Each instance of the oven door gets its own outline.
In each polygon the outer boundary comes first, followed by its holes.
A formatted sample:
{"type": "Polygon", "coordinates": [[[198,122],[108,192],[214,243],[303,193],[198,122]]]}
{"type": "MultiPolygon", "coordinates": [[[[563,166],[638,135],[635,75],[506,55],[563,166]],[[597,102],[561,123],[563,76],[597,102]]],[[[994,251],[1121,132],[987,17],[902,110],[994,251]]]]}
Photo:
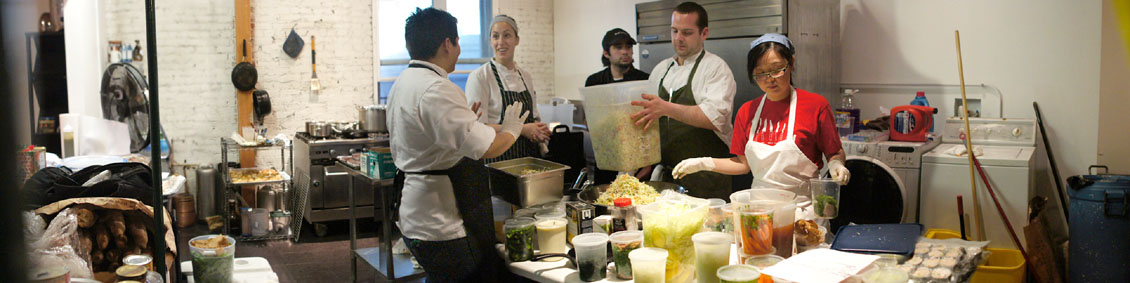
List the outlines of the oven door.
{"type": "Polygon", "coordinates": [[[913,218],[909,219],[905,218],[907,209],[913,212],[914,208],[908,206],[906,201],[910,196],[906,192],[906,187],[894,169],[879,160],[865,156],[849,156],[845,164],[852,175],[848,185],[841,188],[840,203],[840,213],[838,217],[831,220],[831,231],[838,231],[839,227],[852,223],[859,224],[877,224],[913,222],[913,218]]]}
{"type": "MultiPolygon", "coordinates": [[[[322,185],[322,192],[323,208],[344,208],[348,207],[348,195],[350,183],[350,176],[344,167],[336,165],[324,167],[324,181],[322,185]]],[[[359,176],[355,176],[354,189],[356,206],[372,206],[374,199],[374,194],[371,184],[363,177],[359,176]]]]}

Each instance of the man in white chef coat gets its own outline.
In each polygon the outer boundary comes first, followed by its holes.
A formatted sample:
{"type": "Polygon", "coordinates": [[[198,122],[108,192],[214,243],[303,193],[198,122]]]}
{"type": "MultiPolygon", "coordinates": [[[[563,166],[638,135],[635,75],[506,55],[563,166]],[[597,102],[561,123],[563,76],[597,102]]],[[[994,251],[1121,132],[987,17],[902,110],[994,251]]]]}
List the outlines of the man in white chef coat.
{"type": "Polygon", "coordinates": [[[493,282],[508,274],[502,260],[494,249],[493,219],[486,168],[479,159],[499,156],[513,144],[528,113],[522,113],[520,103],[507,108],[503,115],[500,132],[478,121],[478,117],[467,102],[463,91],[448,79],[448,73],[453,71],[460,52],[455,18],[442,10],[430,8],[417,11],[407,19],[405,30],[406,45],[412,60],[393,85],[388,98],[388,119],[392,157],[398,169],[397,184],[402,186],[398,224],[407,246],[427,273],[428,281],[445,282],[493,282]]]}
{"type": "Polygon", "coordinates": [[[671,39],[676,55],[658,63],[650,74],[650,92],[659,95],[642,94],[644,101],[633,101],[633,105],[646,108],[632,115],[639,126],[660,127],[663,174],[664,181],[675,182],[687,188],[690,195],[703,198],[718,198],[727,199],[732,190],[732,177],[713,172],[702,172],[690,175],[678,180],[673,179],[670,172],[680,161],[687,158],[708,156],[718,158],[730,158],[729,145],[733,129],[731,118],[733,97],[736,91],[736,83],[730,68],[720,57],[703,49],[709,32],[707,11],[701,6],[693,2],[683,2],[672,11],[671,39]]]}

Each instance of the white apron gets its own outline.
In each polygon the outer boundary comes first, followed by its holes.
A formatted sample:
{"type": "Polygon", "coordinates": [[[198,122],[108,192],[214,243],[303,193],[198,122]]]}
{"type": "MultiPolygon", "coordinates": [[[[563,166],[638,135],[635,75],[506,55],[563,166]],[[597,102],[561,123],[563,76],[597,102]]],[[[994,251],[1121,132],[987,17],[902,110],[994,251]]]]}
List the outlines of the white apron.
{"type": "Polygon", "coordinates": [[[794,132],[797,97],[796,89],[792,89],[788,121],[785,139],[779,141],[774,145],[769,145],[755,140],[762,110],[766,102],[766,94],[762,99],[753,118],[748,141],[745,147],[745,153],[749,167],[754,178],[751,188],[776,188],[794,191],[801,195],[807,195],[809,189],[806,185],[808,180],[817,176],[818,168],[796,145],[794,132]]]}

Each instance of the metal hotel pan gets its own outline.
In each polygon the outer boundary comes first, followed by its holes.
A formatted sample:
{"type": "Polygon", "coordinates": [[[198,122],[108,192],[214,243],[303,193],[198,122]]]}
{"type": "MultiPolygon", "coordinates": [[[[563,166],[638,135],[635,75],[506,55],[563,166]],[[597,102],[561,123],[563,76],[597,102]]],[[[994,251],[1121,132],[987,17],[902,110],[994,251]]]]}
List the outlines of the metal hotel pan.
{"type": "Polygon", "coordinates": [[[524,207],[560,200],[564,194],[564,172],[571,167],[541,159],[530,157],[525,157],[486,164],[490,172],[490,182],[492,195],[497,196],[512,204],[524,207]],[[527,169],[543,170],[541,172],[524,175],[520,173],[527,169]]]}

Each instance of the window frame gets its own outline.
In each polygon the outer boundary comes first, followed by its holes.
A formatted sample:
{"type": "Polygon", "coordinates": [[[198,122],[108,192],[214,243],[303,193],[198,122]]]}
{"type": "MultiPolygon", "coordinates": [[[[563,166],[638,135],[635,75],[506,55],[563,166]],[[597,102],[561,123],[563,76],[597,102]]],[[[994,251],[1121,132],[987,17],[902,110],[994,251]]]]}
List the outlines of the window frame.
{"type": "MultiPolygon", "coordinates": [[[[373,20],[374,50],[374,86],[373,101],[378,104],[385,104],[387,97],[381,97],[381,83],[387,84],[395,81],[400,76],[387,76],[379,70],[383,67],[400,66],[405,66],[409,64],[410,59],[394,59],[384,60],[380,59],[380,48],[375,43],[379,41],[379,30],[378,28],[379,20],[373,20]]],[[[465,64],[471,64],[480,65],[489,62],[493,56],[493,51],[490,45],[490,37],[489,32],[491,23],[494,15],[493,8],[493,0],[478,0],[479,3],[481,47],[482,53],[480,58],[460,58],[456,63],[460,65],[465,64]]],[[[432,7],[442,10],[447,11],[447,0],[432,0],[432,7]]],[[[474,69],[457,69],[448,75],[469,75],[474,69]]],[[[373,0],[373,15],[377,15],[379,0],[373,0]]],[[[464,0],[453,0],[456,1],[466,1],[464,0]]]]}

